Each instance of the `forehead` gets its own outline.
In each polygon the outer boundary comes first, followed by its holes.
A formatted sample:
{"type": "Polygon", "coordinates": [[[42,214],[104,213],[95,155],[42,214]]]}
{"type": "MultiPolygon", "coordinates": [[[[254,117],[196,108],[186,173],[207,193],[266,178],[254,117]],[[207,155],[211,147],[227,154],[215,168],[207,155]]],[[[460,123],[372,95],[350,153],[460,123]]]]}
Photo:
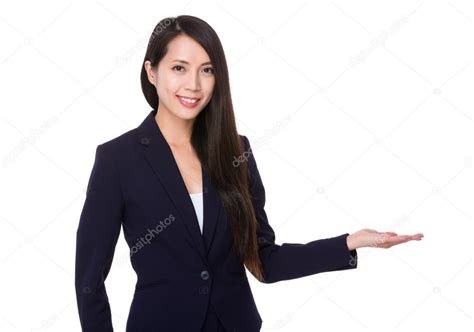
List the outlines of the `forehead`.
{"type": "Polygon", "coordinates": [[[200,44],[190,37],[186,35],[180,35],[169,42],[168,47],[168,51],[163,60],[169,62],[177,59],[186,61],[193,65],[201,65],[202,63],[210,61],[210,59],[206,51],[200,44]]]}

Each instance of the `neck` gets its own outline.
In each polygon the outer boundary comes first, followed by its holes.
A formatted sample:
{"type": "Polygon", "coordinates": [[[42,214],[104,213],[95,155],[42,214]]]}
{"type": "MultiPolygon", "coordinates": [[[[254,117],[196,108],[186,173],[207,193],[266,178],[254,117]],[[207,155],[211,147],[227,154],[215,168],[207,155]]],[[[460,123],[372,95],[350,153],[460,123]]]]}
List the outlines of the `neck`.
{"type": "Polygon", "coordinates": [[[158,109],[155,119],[163,135],[170,146],[175,147],[183,147],[191,145],[191,138],[193,127],[194,121],[195,119],[186,120],[178,118],[168,111],[162,109],[158,109]]]}

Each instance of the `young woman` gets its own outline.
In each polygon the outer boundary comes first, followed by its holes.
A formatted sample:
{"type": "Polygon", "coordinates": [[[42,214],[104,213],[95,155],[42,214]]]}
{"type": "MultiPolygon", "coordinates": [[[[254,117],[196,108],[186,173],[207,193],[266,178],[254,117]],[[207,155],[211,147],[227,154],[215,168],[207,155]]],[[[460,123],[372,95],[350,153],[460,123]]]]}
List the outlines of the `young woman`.
{"type": "Polygon", "coordinates": [[[130,248],[130,259],[138,278],[127,322],[127,331],[218,331],[245,332],[260,331],[262,322],[249,285],[245,268],[259,281],[269,284],[329,271],[353,269],[357,267],[357,248],[372,246],[386,248],[401,243],[422,238],[422,234],[401,235],[391,232],[382,233],[368,229],[302,244],[286,243],[275,245],[275,234],[265,214],[265,191],[248,138],[237,133],[231,97],[228,70],[222,46],[216,32],[204,21],[196,17],[183,15],[164,19],[157,24],[150,38],[141,73],[142,90],[152,110],[138,127],[98,146],[77,231],[75,283],[80,320],[84,331],[112,331],[111,311],[104,283],[112,263],[115,247],[121,229],[130,248]]]}

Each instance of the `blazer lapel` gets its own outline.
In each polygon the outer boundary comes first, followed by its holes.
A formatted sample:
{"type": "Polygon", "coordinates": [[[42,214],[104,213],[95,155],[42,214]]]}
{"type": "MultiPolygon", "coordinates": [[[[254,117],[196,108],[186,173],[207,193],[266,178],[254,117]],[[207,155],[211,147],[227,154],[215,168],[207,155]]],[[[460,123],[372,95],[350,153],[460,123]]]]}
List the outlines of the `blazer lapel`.
{"type": "Polygon", "coordinates": [[[191,237],[194,245],[205,262],[207,254],[211,245],[216,225],[217,219],[221,206],[218,194],[213,190],[207,170],[202,165],[203,201],[203,235],[201,233],[194,207],[172,152],[159,127],[156,122],[155,117],[157,110],[152,110],[142,123],[138,128],[138,141],[143,147],[142,151],[146,160],[163,186],[178,212],[181,216],[188,233],[191,237]]]}
{"type": "Polygon", "coordinates": [[[218,220],[219,213],[221,212],[222,205],[219,197],[217,193],[212,186],[209,175],[206,169],[203,168],[203,202],[204,214],[203,231],[203,236],[206,247],[206,255],[207,255],[212,244],[212,242],[215,232],[216,225],[218,220]]]}

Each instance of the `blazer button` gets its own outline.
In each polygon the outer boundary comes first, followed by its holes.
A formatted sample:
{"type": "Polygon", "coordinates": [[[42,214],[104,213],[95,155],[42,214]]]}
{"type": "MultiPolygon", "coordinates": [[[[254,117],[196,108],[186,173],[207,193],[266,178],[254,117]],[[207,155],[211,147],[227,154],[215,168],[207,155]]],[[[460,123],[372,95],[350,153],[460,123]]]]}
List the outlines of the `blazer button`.
{"type": "Polygon", "coordinates": [[[145,145],[149,145],[149,138],[144,137],[142,138],[141,139],[141,144],[145,145]]]}
{"type": "Polygon", "coordinates": [[[209,277],[209,272],[206,270],[205,270],[201,272],[201,277],[203,280],[207,280],[209,277]]]}

